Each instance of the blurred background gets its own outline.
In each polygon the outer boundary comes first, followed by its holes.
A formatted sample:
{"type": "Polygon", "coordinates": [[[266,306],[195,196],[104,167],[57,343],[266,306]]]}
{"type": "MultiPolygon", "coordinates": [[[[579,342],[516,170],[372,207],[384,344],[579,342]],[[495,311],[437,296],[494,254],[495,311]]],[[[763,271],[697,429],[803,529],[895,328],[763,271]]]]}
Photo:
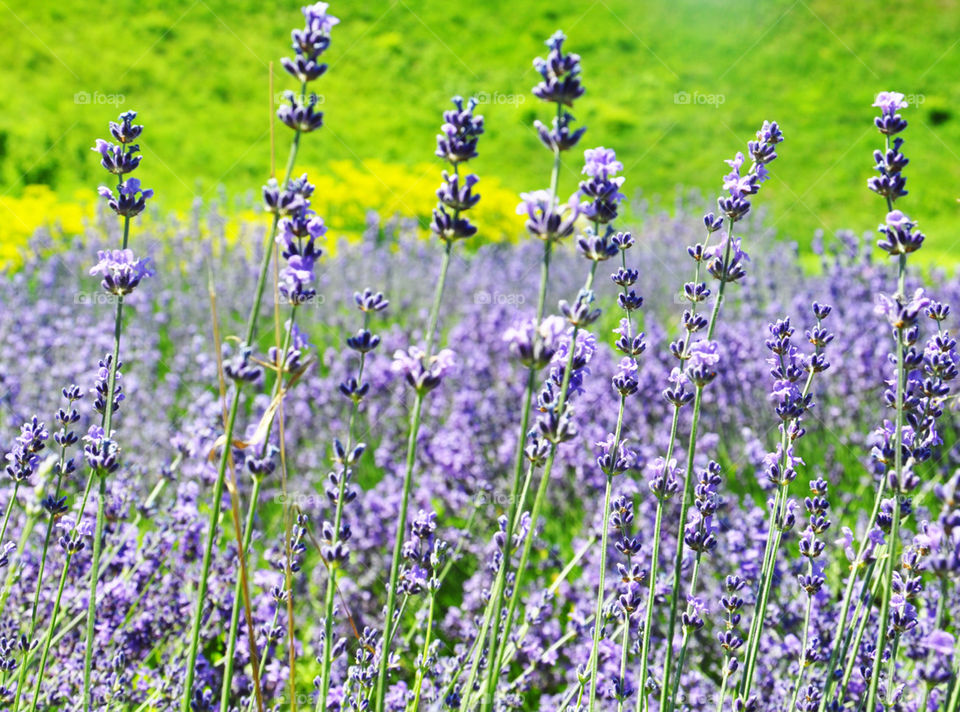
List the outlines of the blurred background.
{"type": "MultiPolygon", "coordinates": [[[[872,231],[883,215],[877,198],[864,187],[872,171],[871,151],[880,145],[870,104],[880,89],[907,94],[908,210],[928,236],[927,260],[954,262],[960,236],[954,228],[960,192],[960,9],[954,0],[872,3],[825,0],[586,0],[453,2],[437,0],[354,0],[332,3],[331,12],[341,18],[327,56],[331,69],[316,85],[324,104],[326,128],[304,143],[300,160],[318,186],[318,209],[338,235],[359,235],[373,209],[381,216],[426,217],[433,206],[439,163],[432,156],[440,115],[454,94],[478,97],[488,124],[479,159],[470,165],[481,177],[481,236],[488,239],[520,236],[522,222],[514,213],[518,192],[545,187],[551,161],[530,126],[536,117],[548,122],[549,109],[529,93],[537,78],[531,59],[545,53],[544,40],[558,28],[567,32],[569,50],[581,54],[586,95],[576,106],[577,120],[589,128],[581,147],[613,146],[626,166],[628,195],[670,207],[691,190],[715,197],[729,159],[766,119],[778,120],[787,137],[774,170],[775,186],[761,200],[778,235],[807,248],[817,231],[872,231]]],[[[266,3],[256,0],[170,0],[39,2],[0,0],[0,258],[8,259],[38,226],[51,223],[66,233],[78,230],[92,209],[102,170],[90,148],[119,112],[134,109],[144,125],[142,183],[158,191],[154,209],[164,215],[187,212],[196,199],[226,201],[229,210],[250,211],[270,168],[269,120],[282,91],[296,86],[278,65],[292,28],[302,25],[298,2],[266,3]],[[268,63],[276,62],[273,96],[268,86],[268,63]]],[[[580,166],[569,163],[560,190],[573,191],[580,166]]],[[[287,128],[277,124],[277,146],[287,147],[287,128]]]]}

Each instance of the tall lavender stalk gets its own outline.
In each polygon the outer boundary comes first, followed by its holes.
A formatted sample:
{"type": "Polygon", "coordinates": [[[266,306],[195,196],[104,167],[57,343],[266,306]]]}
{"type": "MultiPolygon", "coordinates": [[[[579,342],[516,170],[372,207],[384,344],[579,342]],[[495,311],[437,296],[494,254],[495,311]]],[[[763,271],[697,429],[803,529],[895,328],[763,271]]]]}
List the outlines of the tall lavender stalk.
{"type": "MultiPolygon", "coordinates": [[[[624,315],[617,333],[616,347],[624,356],[612,381],[612,386],[619,396],[618,411],[615,431],[599,444],[597,463],[606,479],[601,523],[602,527],[599,572],[594,619],[594,631],[588,665],[590,676],[589,711],[595,710],[598,685],[599,649],[602,628],[608,548],[608,532],[612,523],[608,524],[614,478],[628,470],[633,465],[634,455],[627,447],[623,432],[626,400],[638,390],[638,357],[645,349],[642,333],[634,335],[632,316],[642,305],[643,300],[632,288],[639,276],[638,271],[626,268],[626,251],[635,243],[630,233],[613,234],[613,228],[606,219],[596,221],[594,231],[577,241],[581,251],[595,261],[605,260],[620,253],[622,265],[610,277],[621,289],[617,302],[624,315]]],[[[616,194],[624,179],[612,179],[612,175],[624,168],[611,150],[601,148],[587,151],[587,166],[584,171],[593,178],[583,190],[588,195],[602,194],[610,205],[589,204],[585,213],[612,219],[616,214],[616,194]]],[[[625,616],[625,642],[629,633],[629,610],[625,616]]],[[[622,667],[625,667],[626,647],[624,641],[622,667]]]]}
{"type": "MultiPolygon", "coordinates": [[[[279,220],[277,240],[280,258],[284,259],[284,268],[278,271],[277,300],[291,305],[289,316],[283,329],[282,342],[270,348],[268,361],[277,372],[271,396],[271,403],[276,403],[292,382],[302,374],[304,354],[310,345],[295,323],[299,307],[317,299],[314,270],[323,252],[316,243],[327,233],[325,223],[309,206],[314,188],[305,175],[288,182],[288,188],[297,194],[296,204],[279,220]]],[[[258,508],[263,476],[273,471],[276,448],[271,445],[271,435],[276,418],[275,414],[269,417],[262,436],[263,443],[253,443],[260,451],[248,457],[247,464],[254,479],[240,550],[245,553],[252,540],[254,515],[258,508]]],[[[228,710],[241,604],[247,594],[242,590],[243,572],[235,583],[223,684],[221,691],[221,712],[228,710]]],[[[258,378],[260,372],[245,362],[248,355],[244,350],[238,355],[240,360],[231,362],[225,367],[226,375],[237,384],[258,378]]],[[[289,540],[291,534],[285,524],[285,541],[289,540]]],[[[287,602],[292,594],[288,580],[287,602]]],[[[256,666],[255,653],[250,662],[256,666]]],[[[281,453],[283,446],[281,429],[281,453]]],[[[282,339],[278,330],[277,339],[282,339]]]]}
{"type": "MultiPolygon", "coordinates": [[[[120,347],[124,298],[135,290],[142,280],[152,274],[148,259],[138,259],[128,247],[131,219],[142,212],[153,191],[141,188],[139,179],[123,178],[138,167],[142,157],[138,155],[139,146],[133,143],[142,133],[143,127],[132,123],[137,113],[130,111],[121,115],[118,122],[110,122],[110,131],[118,145],[99,139],[93,149],[101,155],[101,165],[118,180],[116,195],[109,187],[101,186],[98,191],[106,200],[111,210],[124,218],[121,248],[98,252],[99,261],[89,272],[102,277],[101,286],[116,302],[113,332],[114,342],[113,351],[100,362],[94,408],[101,413],[101,425],[91,427],[87,437],[86,459],[90,469],[79,512],[71,533],[61,538],[61,545],[67,553],[35,684],[32,709],[37,705],[44,671],[58,615],[67,572],[72,556],[84,546],[78,530],[94,479],[99,478],[99,500],[90,577],[90,596],[87,613],[83,697],[85,710],[92,707],[91,675],[96,614],[96,595],[105,516],[106,494],[106,477],[118,468],[116,443],[112,439],[113,416],[124,397],[120,385],[120,347]]],[[[18,709],[24,688],[27,666],[26,658],[22,666],[14,706],[18,709]]]]}
{"type": "MultiPolygon", "coordinates": [[[[750,706],[753,678],[779,549],[783,536],[795,523],[794,502],[788,498],[789,486],[798,476],[797,467],[803,463],[795,452],[797,442],[806,432],[801,423],[803,418],[813,406],[811,390],[815,375],[830,368],[823,349],[833,340],[833,335],[823,328],[822,322],[831,313],[831,307],[815,303],[812,308],[817,325],[806,333],[808,341],[814,345],[814,352],[808,357],[803,356],[792,340],[794,330],[787,318],[770,325],[766,345],[773,355],[769,360],[772,367],[770,372],[774,380],[771,391],[772,400],[776,403],[776,412],[781,421],[779,425],[780,441],[776,451],[768,454],[764,462],[767,480],[776,488],[770,507],[766,546],[749,636],[738,700],[740,704],[750,706]]],[[[804,534],[810,552],[822,548],[821,543],[804,534]]],[[[809,576],[819,575],[811,568],[809,576]]]]}
{"type": "MultiPolygon", "coordinates": [[[[143,127],[132,123],[137,112],[126,112],[120,116],[120,122],[110,122],[110,132],[120,145],[114,145],[99,139],[94,150],[100,153],[103,167],[118,177],[117,197],[109,188],[102,187],[98,190],[116,213],[125,217],[121,251],[101,254],[99,263],[90,271],[103,276],[103,288],[116,297],[113,355],[110,362],[106,396],[101,425],[106,438],[112,438],[113,403],[117,385],[117,373],[120,366],[120,350],[124,299],[150,271],[146,261],[136,259],[128,248],[130,219],[144,210],[146,200],[154,194],[152,190],[140,190],[140,180],[129,178],[124,182],[118,179],[138,167],[141,157],[133,155],[139,151],[139,146],[133,143],[141,134],[143,127]]],[[[106,470],[95,473],[99,476],[97,520],[93,543],[84,662],[84,710],[90,710],[92,705],[91,676],[94,648],[97,588],[104,527],[107,489],[106,470]]]]}
{"type": "MultiPolygon", "coordinates": [[[[560,310],[569,325],[569,341],[563,370],[554,373],[554,382],[540,398],[540,410],[546,414],[538,419],[539,433],[550,445],[531,513],[531,531],[524,539],[523,549],[514,577],[513,588],[502,633],[497,624],[500,608],[496,603],[490,610],[494,624],[491,629],[491,663],[481,709],[486,710],[492,705],[503,657],[504,643],[509,637],[522,590],[522,583],[534,538],[534,530],[546,495],[558,445],[573,436],[572,410],[569,404],[571,381],[575,374],[577,379],[573,384],[576,391],[589,356],[578,342],[580,332],[599,318],[600,311],[592,306],[594,299],[593,285],[598,264],[617,254],[619,247],[611,242],[612,228],[608,231],[608,224],[617,218],[619,203],[625,198],[619,191],[625,179],[616,175],[623,167],[612,150],[601,147],[585,151],[585,166],[582,172],[590,178],[581,183],[577,194],[571,197],[571,229],[578,212],[593,223],[593,229],[578,241],[579,253],[591,263],[588,277],[574,304],[560,303],[560,310]],[[574,207],[577,196],[586,197],[587,201],[574,207]],[[554,395],[553,386],[559,386],[559,393],[554,395]]],[[[504,544],[502,571],[506,571],[510,542],[508,537],[504,544]]],[[[497,603],[502,601],[504,585],[498,587],[497,603]]],[[[536,215],[537,211],[528,207],[528,215],[536,215]]]]}
{"type": "Polygon", "coordinates": [[[660,709],[667,712],[673,654],[673,641],[679,601],[687,510],[689,503],[703,389],[716,375],[714,368],[719,360],[717,344],[712,341],[727,284],[742,279],[745,274],[744,262],[748,259],[739,239],[734,236],[734,226],[752,209],[749,197],[758,193],[762,183],[770,177],[766,165],[777,157],[774,147],[784,139],[776,122],[764,122],[755,141],[750,141],[748,147],[753,163],[745,175],[739,174],[746,158],[741,152],[727,162],[731,170],[724,178],[723,187],[729,194],[718,199],[719,217],[711,212],[703,217],[708,236],[704,242],[688,248],[688,253],[696,264],[694,281],[684,284],[683,294],[692,306],[683,314],[684,336],[670,344],[671,353],[679,360],[671,375],[671,384],[663,393],[665,399],[674,406],[666,456],[655,463],[649,485],[657,498],[647,602],[643,631],[636,711],[648,708],[647,680],[655,594],[659,564],[662,524],[666,501],[679,489],[681,493],[679,525],[668,616],[664,666],[661,685],[660,709]],[[681,409],[693,402],[686,469],[682,485],[676,483],[674,451],[677,442],[681,409]],[[719,284],[709,319],[698,313],[698,305],[711,297],[711,290],[702,279],[704,266],[719,284]],[[722,229],[725,215],[728,229],[719,244],[709,245],[712,234],[722,229]],[[694,334],[705,330],[705,338],[694,340],[694,334]]]}
{"type": "MultiPolygon", "coordinates": [[[[912,471],[914,449],[919,443],[911,442],[911,463],[904,462],[905,398],[908,371],[915,363],[907,364],[906,353],[917,339],[917,317],[929,304],[921,290],[911,296],[906,295],[906,278],[907,256],[922,246],[924,235],[914,230],[915,224],[901,212],[893,209],[894,200],[906,194],[904,178],[901,171],[907,162],[900,150],[904,140],[897,138],[891,143],[891,138],[905,129],[908,123],[896,112],[907,107],[903,94],[882,91],[873,104],[881,110],[881,116],[875,119],[875,124],[885,138],[885,151],[875,156],[880,176],[871,179],[868,186],[886,199],[888,212],[885,223],[880,229],[884,236],[878,246],[897,260],[897,292],[891,297],[882,296],[877,309],[888,319],[893,330],[896,365],[895,422],[892,445],[894,462],[892,472],[884,473],[883,480],[893,491],[886,558],[881,574],[882,592],[876,644],[867,700],[867,709],[875,709],[878,694],[883,653],[888,642],[888,628],[894,584],[893,578],[900,534],[901,510],[909,492],[916,484],[916,476],[912,471]]],[[[890,699],[893,684],[898,636],[888,661],[886,701],[890,699]]],[[[912,437],[916,427],[910,426],[912,437]]]]}
{"type": "MultiPolygon", "coordinates": [[[[576,212],[566,215],[557,202],[557,195],[562,154],[576,146],[585,131],[585,126],[571,131],[573,116],[563,108],[570,107],[585,91],[580,81],[579,55],[564,52],[565,35],[559,30],[545,42],[550,50],[546,59],[536,58],[533,63],[543,80],[533,88],[533,94],[543,101],[556,104],[556,114],[550,129],[537,119],[534,124],[542,144],[552,152],[554,157],[548,190],[525,202],[520,208],[528,215],[527,229],[545,243],[541,264],[536,311],[531,333],[528,325],[526,332],[533,340],[525,343],[522,331],[515,332],[519,340],[510,344],[528,370],[514,462],[514,474],[506,523],[508,535],[504,541],[504,552],[478,638],[478,645],[468,685],[470,690],[488,630],[491,636],[492,665],[499,670],[499,628],[490,624],[502,608],[506,587],[506,579],[512,558],[513,535],[533,470],[533,462],[528,469],[528,474],[521,485],[530,413],[536,382],[536,373],[549,362],[556,345],[543,342],[553,331],[543,323],[551,259],[555,241],[571,231],[576,212]]],[[[505,630],[509,630],[513,613],[509,613],[505,630]]]]}
{"type": "MultiPolygon", "coordinates": [[[[303,7],[306,24],[304,30],[292,32],[295,59],[285,59],[283,64],[288,73],[300,80],[300,95],[286,94],[289,105],[280,108],[276,115],[295,132],[283,180],[280,184],[273,180],[263,189],[267,209],[274,214],[272,227],[265,239],[259,275],[254,294],[254,302],[248,317],[245,337],[240,348],[234,390],[227,416],[218,469],[214,487],[207,535],[190,636],[181,711],[189,712],[193,694],[192,690],[209,575],[216,538],[226,471],[231,458],[231,446],[242,394],[242,384],[249,379],[242,374],[250,372],[249,359],[257,330],[260,308],[281,216],[291,217],[305,210],[305,182],[290,182],[302,134],[314,131],[322,126],[323,114],[317,110],[317,97],[307,97],[307,84],[325,73],[327,65],[318,61],[330,43],[330,29],[340,21],[328,14],[326,2],[303,7]]],[[[300,266],[312,273],[312,264],[307,256],[300,256],[300,266]]],[[[228,675],[232,674],[232,656],[227,662],[228,675]]],[[[229,635],[235,637],[237,625],[233,625],[229,635]]],[[[255,679],[259,671],[253,669],[255,679]]],[[[225,681],[225,688],[229,689],[229,682],[225,681]]]]}
{"type": "Polygon", "coordinates": [[[363,379],[368,355],[376,349],[381,338],[369,331],[370,315],[386,310],[389,303],[381,293],[366,289],[363,293],[355,293],[355,303],[363,315],[363,327],[346,341],[348,348],[358,354],[357,373],[340,384],[339,391],[351,404],[345,444],[337,440],[333,443],[337,470],[330,474],[327,495],[335,509],[333,521],[325,520],[323,524],[324,547],[321,553],[328,566],[328,577],[325,595],[323,641],[320,682],[316,706],[317,712],[327,709],[327,700],[329,693],[333,643],[333,625],[337,579],[340,569],[349,559],[350,526],[343,523],[344,506],[357,495],[349,486],[354,467],[366,448],[365,443],[354,443],[354,428],[361,404],[370,387],[363,379]]]}
{"type": "Polygon", "coordinates": [[[403,374],[415,393],[414,403],[411,411],[403,487],[390,571],[381,652],[373,710],[379,712],[383,710],[392,636],[395,629],[394,618],[401,557],[423,405],[426,394],[440,385],[444,375],[452,368],[454,355],[448,348],[434,354],[440,310],[453,247],[457,241],[473,236],[478,230],[462,213],[475,205],[481,197],[472,191],[478,179],[475,175],[459,176],[460,165],[477,156],[477,143],[484,130],[482,116],[473,114],[478,102],[472,99],[465,106],[462,97],[454,97],[455,109],[443,112],[444,123],[438,136],[436,155],[449,163],[453,170],[452,175],[444,171],[442,184],[437,192],[439,203],[433,214],[431,229],[445,245],[426,332],[424,348],[413,347],[407,352],[395,353],[395,370],[403,374]]]}
{"type": "Polygon", "coordinates": [[[830,528],[831,523],[828,517],[830,505],[827,496],[828,483],[822,478],[818,478],[810,483],[810,495],[803,502],[808,515],[808,526],[801,536],[799,547],[800,552],[808,561],[807,573],[798,575],[798,582],[807,595],[802,636],[794,691],[789,709],[797,709],[797,703],[807,667],[818,657],[809,650],[811,619],[815,597],[821,590],[825,582],[823,574],[823,563],[820,559],[824,551],[825,542],[818,538],[830,528]]]}
{"type": "Polygon", "coordinates": [[[417,596],[426,593],[429,599],[428,612],[425,625],[424,640],[418,660],[412,709],[419,710],[423,682],[434,645],[432,638],[436,599],[440,586],[439,573],[445,562],[448,545],[436,536],[436,514],[432,512],[425,512],[421,510],[415,518],[411,526],[412,537],[406,542],[403,548],[405,563],[400,576],[400,585],[406,596],[417,596]]]}

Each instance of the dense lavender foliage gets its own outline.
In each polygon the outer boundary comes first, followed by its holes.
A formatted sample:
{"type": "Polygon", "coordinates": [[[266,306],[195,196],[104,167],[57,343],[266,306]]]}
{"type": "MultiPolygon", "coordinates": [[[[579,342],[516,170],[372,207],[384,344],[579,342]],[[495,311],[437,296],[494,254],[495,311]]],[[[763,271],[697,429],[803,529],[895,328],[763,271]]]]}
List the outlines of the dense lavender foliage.
{"type": "Polygon", "coordinates": [[[307,8],[284,68],[302,88],[278,113],[294,137],[285,175],[264,185],[264,220],[241,225],[231,240],[216,206],[198,206],[188,222],[140,218],[152,193],[128,175],[141,164],[136,143],[150,136],[128,111],[94,147],[117,185],[100,189],[105,205],[95,224],[68,247],[39,234],[24,265],[0,281],[0,331],[9,353],[0,365],[8,482],[0,541],[0,691],[5,709],[190,710],[800,710],[956,710],[960,701],[957,648],[960,497],[952,387],[958,364],[949,305],[960,303],[960,280],[907,267],[924,237],[899,207],[906,191],[901,94],[880,93],[876,125],[884,143],[868,186],[885,200],[879,237],[818,236],[819,268],[804,274],[795,247],[776,240],[752,204],[775,185],[776,166],[792,159],[779,124],[766,122],[727,166],[716,205],[685,195],[670,211],[634,204],[628,225],[621,216],[632,179],[609,147],[579,148],[586,134],[570,113],[585,89],[562,32],[550,37],[533,93],[555,113],[551,126],[537,121],[547,187],[521,196],[529,237],[514,245],[471,244],[484,228],[470,219],[482,182],[465,167],[486,145],[476,103],[458,97],[442,116],[435,155],[443,162],[429,241],[410,223],[372,221],[366,240],[326,254],[327,227],[310,206],[310,176],[295,177],[296,148],[324,123],[309,85],[322,77],[336,20],[320,2],[307,8]],[[563,164],[582,170],[578,186],[563,186],[563,164]]]}

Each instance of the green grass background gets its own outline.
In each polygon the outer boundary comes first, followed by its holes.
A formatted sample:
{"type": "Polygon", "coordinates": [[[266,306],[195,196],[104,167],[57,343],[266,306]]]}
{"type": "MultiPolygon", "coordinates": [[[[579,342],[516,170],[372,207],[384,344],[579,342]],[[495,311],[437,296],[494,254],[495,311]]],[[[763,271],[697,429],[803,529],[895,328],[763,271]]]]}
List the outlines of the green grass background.
{"type": "MultiPolygon", "coordinates": [[[[741,147],[765,118],[780,120],[787,137],[774,171],[777,181],[763,198],[780,233],[806,246],[816,230],[871,230],[882,216],[882,202],[864,188],[880,138],[872,127],[874,93],[892,88],[921,99],[907,110],[908,199],[903,204],[930,237],[928,256],[950,259],[960,239],[954,227],[960,193],[960,6],[951,0],[876,3],[857,0],[644,0],[487,0],[477,3],[430,0],[353,0],[335,2],[330,10],[342,18],[328,57],[332,69],[315,85],[325,99],[327,127],[302,145],[302,163],[322,168],[324,160],[373,158],[411,167],[431,158],[439,114],[453,94],[481,93],[492,100],[484,107],[488,131],[473,169],[482,176],[495,175],[517,192],[546,185],[549,161],[530,125],[551,112],[528,92],[538,77],[530,64],[554,29],[565,29],[571,49],[582,55],[586,93],[574,112],[589,127],[584,146],[614,146],[625,163],[630,189],[671,204],[680,185],[716,194],[726,159],[741,147]],[[676,104],[676,92],[723,97],[721,105],[676,104]]],[[[102,172],[89,148],[119,110],[112,104],[75,102],[76,93],[124,96],[120,109],[137,109],[147,127],[142,143],[149,166],[140,176],[166,208],[184,209],[196,195],[213,197],[222,183],[232,195],[245,196],[262,184],[269,163],[267,63],[284,55],[291,28],[302,23],[297,4],[243,0],[0,2],[0,194],[17,195],[27,183],[47,183],[63,195],[101,182],[102,172]]],[[[564,173],[562,189],[574,188],[576,165],[564,173]]],[[[277,75],[276,92],[295,85],[281,70],[277,75]]],[[[279,126],[278,147],[289,145],[285,127],[279,126]]]]}

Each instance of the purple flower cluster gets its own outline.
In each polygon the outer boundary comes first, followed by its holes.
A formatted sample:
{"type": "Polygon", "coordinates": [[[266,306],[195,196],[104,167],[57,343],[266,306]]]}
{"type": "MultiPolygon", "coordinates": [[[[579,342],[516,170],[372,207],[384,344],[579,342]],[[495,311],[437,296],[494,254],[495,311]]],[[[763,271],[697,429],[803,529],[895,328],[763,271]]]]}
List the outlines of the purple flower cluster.
{"type": "Polygon", "coordinates": [[[300,305],[313,300],[318,296],[314,285],[316,264],[324,252],[316,242],[323,238],[327,231],[324,221],[310,207],[310,199],[314,189],[305,174],[298,179],[289,181],[285,194],[295,194],[295,198],[284,197],[279,199],[297,207],[279,219],[276,240],[281,250],[281,255],[286,261],[280,275],[279,291],[290,305],[300,305]]]}
{"type": "Polygon", "coordinates": [[[102,166],[110,173],[117,176],[118,182],[116,193],[108,186],[100,186],[98,191],[113,212],[128,219],[139,214],[145,209],[146,201],[154,195],[151,189],[142,189],[139,178],[122,178],[131,173],[139,166],[142,156],[138,155],[140,145],[132,143],[142,134],[143,126],[132,124],[138,114],[132,110],[120,115],[118,122],[110,122],[109,127],[110,133],[119,143],[114,144],[99,138],[92,150],[100,154],[102,166]]]}
{"type": "Polygon", "coordinates": [[[439,203],[433,214],[431,229],[442,241],[450,242],[476,235],[477,229],[461,214],[477,205],[481,196],[472,191],[479,179],[475,174],[460,175],[460,165],[477,156],[476,148],[480,137],[484,131],[484,118],[474,114],[477,103],[473,98],[465,106],[462,97],[453,97],[455,109],[445,111],[443,115],[444,122],[437,138],[436,155],[450,163],[453,173],[443,172],[443,182],[437,192],[439,203]]]}

